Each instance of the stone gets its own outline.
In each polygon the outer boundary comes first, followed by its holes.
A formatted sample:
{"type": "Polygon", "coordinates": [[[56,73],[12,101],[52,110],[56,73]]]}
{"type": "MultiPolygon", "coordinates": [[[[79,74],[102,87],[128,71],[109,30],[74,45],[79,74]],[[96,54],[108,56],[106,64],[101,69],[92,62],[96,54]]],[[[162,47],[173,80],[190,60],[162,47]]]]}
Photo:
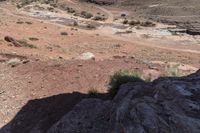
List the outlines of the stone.
{"type": "Polygon", "coordinates": [[[85,60],[95,60],[95,55],[94,54],[90,52],[85,52],[87,53],[82,53],[80,57],[80,59],[85,60]]]}
{"type": "Polygon", "coordinates": [[[121,86],[117,94],[113,100],[109,100],[105,101],[97,99],[86,99],[81,102],[75,106],[73,110],[68,113],[48,130],[48,133],[79,133],[77,132],[86,133],[190,133],[198,133],[200,128],[200,70],[196,73],[186,77],[182,77],[160,78],[150,83],[129,83],[121,86]]]}

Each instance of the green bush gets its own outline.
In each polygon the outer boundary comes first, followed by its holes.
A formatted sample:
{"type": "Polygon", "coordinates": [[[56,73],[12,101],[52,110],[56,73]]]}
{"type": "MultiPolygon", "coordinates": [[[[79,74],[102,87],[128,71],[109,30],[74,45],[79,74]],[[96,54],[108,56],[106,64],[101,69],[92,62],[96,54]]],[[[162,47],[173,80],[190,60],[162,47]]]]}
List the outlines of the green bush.
{"type": "Polygon", "coordinates": [[[123,84],[131,82],[143,82],[143,81],[140,77],[140,75],[134,72],[122,71],[118,71],[120,72],[116,72],[113,76],[111,76],[109,84],[109,88],[108,92],[110,95],[110,96],[114,97],[118,91],[119,87],[123,84]]]}

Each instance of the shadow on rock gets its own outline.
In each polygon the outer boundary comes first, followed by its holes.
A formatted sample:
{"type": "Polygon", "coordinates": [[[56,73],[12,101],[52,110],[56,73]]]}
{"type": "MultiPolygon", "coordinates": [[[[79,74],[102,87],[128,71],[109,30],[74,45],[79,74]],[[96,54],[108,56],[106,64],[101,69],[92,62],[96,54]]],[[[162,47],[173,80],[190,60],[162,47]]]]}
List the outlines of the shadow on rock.
{"type": "MultiPolygon", "coordinates": [[[[45,133],[47,130],[67,113],[78,103],[83,99],[88,97],[88,95],[77,92],[73,92],[73,93],[62,94],[49,97],[41,99],[30,100],[17,114],[10,122],[1,129],[0,128],[0,133],[45,133]]],[[[98,94],[97,97],[99,98],[103,98],[103,94],[98,94]]]]}

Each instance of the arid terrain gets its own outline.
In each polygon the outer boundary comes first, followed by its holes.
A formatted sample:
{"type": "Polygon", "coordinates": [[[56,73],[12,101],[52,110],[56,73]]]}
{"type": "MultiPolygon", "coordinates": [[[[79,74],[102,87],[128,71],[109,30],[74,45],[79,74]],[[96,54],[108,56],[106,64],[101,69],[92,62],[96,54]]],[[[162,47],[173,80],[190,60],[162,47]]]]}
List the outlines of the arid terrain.
{"type": "MultiPolygon", "coordinates": [[[[71,110],[75,104],[79,102],[84,98],[88,97],[88,93],[91,89],[96,90],[100,93],[107,93],[110,76],[116,72],[122,70],[127,70],[137,72],[145,80],[153,80],[165,76],[182,76],[190,74],[197,71],[200,67],[200,7],[199,0],[174,0],[177,2],[172,2],[172,0],[116,0],[111,1],[101,0],[55,0],[46,1],[34,0],[0,1],[0,128],[4,127],[11,121],[16,118],[17,113],[29,102],[39,99],[43,99],[57,95],[66,95],[59,99],[50,101],[51,104],[45,102],[40,105],[33,102],[33,107],[27,107],[21,115],[21,118],[12,125],[10,133],[29,133],[35,123],[39,123],[40,117],[47,117],[47,113],[52,114],[55,110],[56,114],[44,121],[51,121],[46,125],[42,125],[43,132],[45,132],[67,112],[71,110]],[[24,118],[32,108],[34,113],[29,117],[24,118]],[[39,116],[37,114],[44,110],[39,116]],[[71,95],[75,93],[76,91],[77,95],[71,95]],[[40,107],[44,105],[42,109],[40,107]]],[[[6,132],[0,130],[0,133],[6,132]]]]}

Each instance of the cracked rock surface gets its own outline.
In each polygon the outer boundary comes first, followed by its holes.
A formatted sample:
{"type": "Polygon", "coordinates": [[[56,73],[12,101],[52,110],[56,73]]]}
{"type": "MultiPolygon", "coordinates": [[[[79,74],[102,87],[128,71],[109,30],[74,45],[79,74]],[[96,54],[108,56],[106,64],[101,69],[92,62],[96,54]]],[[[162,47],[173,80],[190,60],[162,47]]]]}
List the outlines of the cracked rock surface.
{"type": "Polygon", "coordinates": [[[112,100],[105,101],[97,99],[86,99],[81,102],[75,106],[73,110],[68,113],[60,120],[49,129],[48,133],[199,133],[200,129],[200,70],[194,74],[190,75],[186,77],[174,78],[161,78],[151,83],[129,83],[121,86],[120,89],[114,99],[112,100]]]}

